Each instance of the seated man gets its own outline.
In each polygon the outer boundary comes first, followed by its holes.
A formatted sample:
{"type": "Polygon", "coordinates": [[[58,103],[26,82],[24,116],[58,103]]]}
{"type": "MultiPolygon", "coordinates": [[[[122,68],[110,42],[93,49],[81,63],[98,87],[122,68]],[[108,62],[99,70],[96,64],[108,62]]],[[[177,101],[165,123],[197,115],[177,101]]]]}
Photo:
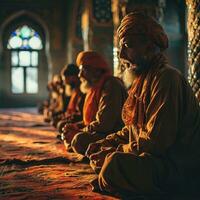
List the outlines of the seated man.
{"type": "Polygon", "coordinates": [[[109,68],[106,62],[102,56],[97,53],[93,51],[80,52],[77,58],[77,64],[79,67],[80,71],[79,75],[81,83],[81,90],[86,93],[86,96],[83,109],[83,122],[76,124],[69,124],[64,127],[63,134],[65,138],[64,142],[67,147],[70,143],[73,150],[77,153],[84,155],[87,148],[89,144],[105,137],[109,132],[114,131],[120,130],[123,125],[121,117],[121,110],[127,96],[125,88],[121,81],[117,78],[112,76],[109,68]]]}
{"type": "Polygon", "coordinates": [[[129,95],[123,107],[122,115],[125,126],[122,130],[110,135],[105,139],[89,145],[86,154],[91,160],[92,165],[99,174],[97,179],[92,182],[93,186],[102,191],[138,194],[162,194],[166,192],[185,192],[198,190],[200,174],[200,109],[199,104],[190,86],[182,74],[168,64],[165,58],[161,52],[168,47],[168,39],[162,27],[152,18],[138,12],[133,12],[124,17],[118,30],[120,45],[120,59],[123,64],[134,71],[136,76],[129,91],[129,95]]]}
{"type": "MultiPolygon", "coordinates": [[[[39,103],[39,107],[38,110],[40,114],[44,114],[45,111],[48,110],[49,106],[50,108],[51,98],[51,94],[53,89],[53,85],[52,87],[53,84],[52,81],[49,81],[46,87],[46,88],[48,92],[48,96],[46,100],[44,100],[40,105],[39,103]]],[[[44,117],[45,119],[45,116],[44,117]]]]}
{"type": "Polygon", "coordinates": [[[77,66],[73,64],[69,64],[62,69],[61,74],[62,79],[65,86],[65,95],[70,98],[67,108],[65,112],[53,118],[53,122],[54,126],[57,126],[58,130],[61,131],[63,127],[66,123],[73,123],[78,121],[82,121],[82,113],[84,100],[84,96],[82,92],[81,94],[80,87],[80,81],[78,77],[79,70],[77,66]]]}
{"type": "Polygon", "coordinates": [[[48,83],[48,84],[47,88],[50,94],[49,95],[49,102],[47,106],[45,108],[43,112],[44,116],[44,120],[47,122],[50,122],[53,116],[55,116],[61,112],[62,112],[66,105],[65,105],[66,103],[64,99],[64,95],[63,92],[64,90],[61,78],[62,77],[58,75],[54,75],[52,81],[48,83]]]}

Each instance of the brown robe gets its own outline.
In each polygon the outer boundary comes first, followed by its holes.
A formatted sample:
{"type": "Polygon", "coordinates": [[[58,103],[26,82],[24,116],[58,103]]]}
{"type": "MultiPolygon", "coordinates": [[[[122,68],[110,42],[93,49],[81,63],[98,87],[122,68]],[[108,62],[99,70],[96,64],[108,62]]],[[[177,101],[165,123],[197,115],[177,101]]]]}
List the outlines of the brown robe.
{"type": "Polygon", "coordinates": [[[183,191],[185,186],[191,186],[190,189],[195,190],[195,185],[200,177],[200,107],[188,83],[183,76],[178,71],[164,62],[162,67],[157,69],[151,79],[148,80],[148,74],[143,81],[140,89],[133,98],[138,98],[136,103],[137,107],[135,112],[138,116],[132,118],[132,123],[125,126],[122,130],[110,135],[105,139],[99,142],[104,146],[115,146],[118,151],[106,157],[103,166],[99,175],[99,184],[101,189],[108,191],[120,191],[151,194],[160,193],[167,190],[183,191]],[[147,94],[146,98],[142,97],[147,94]],[[149,84],[150,87],[145,87],[149,84]]]}
{"type": "Polygon", "coordinates": [[[110,77],[105,83],[102,90],[100,99],[98,103],[98,108],[96,113],[95,118],[91,123],[85,126],[82,130],[83,132],[76,135],[72,141],[72,148],[73,148],[75,152],[79,153],[84,154],[89,144],[103,138],[105,138],[108,133],[116,131],[121,129],[124,125],[123,121],[122,120],[121,113],[123,105],[127,97],[127,93],[124,86],[118,78],[112,77],[110,77]]]}

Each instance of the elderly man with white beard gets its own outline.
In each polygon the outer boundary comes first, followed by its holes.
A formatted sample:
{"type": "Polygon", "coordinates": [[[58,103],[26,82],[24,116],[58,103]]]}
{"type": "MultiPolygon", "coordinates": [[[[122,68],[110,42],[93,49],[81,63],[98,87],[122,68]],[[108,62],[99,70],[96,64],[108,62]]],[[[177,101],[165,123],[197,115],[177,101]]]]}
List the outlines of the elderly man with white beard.
{"type": "Polygon", "coordinates": [[[121,129],[124,125],[121,117],[121,113],[123,105],[127,97],[127,93],[122,81],[115,77],[111,75],[111,72],[105,59],[98,53],[94,51],[83,51],[78,54],[77,59],[77,65],[80,70],[79,76],[81,83],[80,88],[82,92],[86,93],[83,109],[83,121],[78,123],[68,124],[64,127],[62,135],[66,148],[70,147],[70,149],[79,154],[85,155],[85,152],[89,144],[96,141],[106,137],[108,133],[117,131],[121,129]]]}
{"type": "Polygon", "coordinates": [[[163,53],[164,50],[168,48],[168,38],[161,25],[152,18],[139,12],[133,12],[124,17],[118,29],[118,33],[120,44],[120,61],[127,69],[134,70],[135,74],[135,78],[129,91],[129,95],[124,105],[122,112],[122,117],[125,125],[122,130],[109,135],[104,139],[89,145],[86,154],[91,159],[91,165],[99,175],[92,183],[94,189],[105,192],[129,194],[130,195],[161,195],[170,192],[180,193],[187,192],[197,192],[200,178],[200,109],[199,104],[189,84],[182,74],[177,70],[169,65],[163,53]]]}
{"type": "Polygon", "coordinates": [[[127,89],[128,90],[130,89],[133,82],[136,76],[135,73],[134,69],[130,68],[131,67],[126,67],[124,71],[123,70],[122,79],[123,81],[125,86],[127,89]]]}

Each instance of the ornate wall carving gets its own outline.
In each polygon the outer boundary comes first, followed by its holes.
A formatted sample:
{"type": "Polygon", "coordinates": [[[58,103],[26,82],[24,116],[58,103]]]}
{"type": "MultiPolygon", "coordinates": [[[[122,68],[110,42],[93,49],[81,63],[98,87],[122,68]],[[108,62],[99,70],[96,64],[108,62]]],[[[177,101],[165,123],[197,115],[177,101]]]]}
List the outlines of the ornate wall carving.
{"type": "Polygon", "coordinates": [[[113,24],[112,19],[111,4],[111,0],[85,0],[84,3],[84,9],[82,17],[83,41],[84,39],[84,50],[93,50],[97,51],[103,55],[107,60],[112,70],[113,62],[113,57],[112,53],[113,45],[113,24]]]}
{"type": "Polygon", "coordinates": [[[67,58],[68,63],[75,63],[76,58],[78,53],[83,50],[83,37],[81,24],[82,22],[83,5],[83,1],[79,0],[76,1],[74,3],[71,15],[72,13],[72,18],[69,25],[70,29],[68,32],[69,34],[68,46],[67,51],[67,58]]]}
{"type": "Polygon", "coordinates": [[[109,0],[93,0],[92,3],[92,9],[93,7],[92,11],[93,17],[98,23],[109,23],[112,19],[111,5],[111,1],[109,0]]]}
{"type": "Polygon", "coordinates": [[[188,30],[188,58],[189,64],[188,75],[188,79],[191,86],[196,96],[200,103],[200,1],[198,0],[186,0],[186,1],[188,8],[188,24],[187,22],[188,30]]]}

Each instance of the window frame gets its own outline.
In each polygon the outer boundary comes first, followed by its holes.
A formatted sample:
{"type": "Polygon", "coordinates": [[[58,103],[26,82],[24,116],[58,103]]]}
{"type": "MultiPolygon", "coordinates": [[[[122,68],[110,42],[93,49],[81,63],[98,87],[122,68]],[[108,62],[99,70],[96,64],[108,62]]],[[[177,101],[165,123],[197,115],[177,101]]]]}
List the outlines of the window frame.
{"type": "MultiPolygon", "coordinates": [[[[31,25],[27,23],[22,23],[24,24],[18,24],[14,29],[10,30],[8,36],[7,34],[7,39],[6,48],[10,53],[9,52],[10,68],[10,91],[12,95],[38,95],[39,91],[40,91],[39,82],[39,68],[40,56],[40,52],[43,51],[44,47],[43,33],[42,36],[40,32],[41,31],[37,31],[34,26],[31,25]],[[27,48],[20,48],[22,47],[16,48],[11,48],[13,47],[8,48],[9,41],[11,38],[11,34],[21,27],[24,27],[22,26],[27,26],[33,30],[34,31],[35,31],[41,41],[42,48],[41,49],[27,48]],[[23,92],[18,93],[13,91],[12,73],[12,69],[15,68],[19,68],[19,67],[23,69],[23,92]],[[29,68],[33,68],[37,69],[37,92],[27,92],[27,79],[28,75],[27,74],[27,69],[29,68]],[[28,65],[21,66],[20,64],[19,55],[20,51],[25,51],[30,52],[30,64],[28,65]],[[12,58],[13,52],[17,52],[18,62],[18,64],[17,65],[13,65],[12,58]],[[37,52],[37,65],[33,66],[32,59],[32,54],[33,52],[37,52]]],[[[23,41],[23,38],[22,39],[23,41]]]]}
{"type": "MultiPolygon", "coordinates": [[[[23,49],[25,50],[19,49],[8,49],[10,52],[10,81],[11,79],[10,89],[11,93],[15,95],[34,95],[39,93],[39,56],[40,50],[36,50],[32,49],[33,50],[27,49],[23,49]],[[15,68],[22,68],[23,70],[23,75],[24,79],[23,82],[23,86],[24,88],[22,93],[17,93],[13,92],[12,87],[13,86],[12,83],[12,69],[15,68]],[[36,93],[33,93],[27,92],[27,86],[26,82],[27,78],[27,68],[36,68],[37,70],[37,80],[38,88],[36,93]],[[33,66],[31,61],[30,61],[30,65],[21,66],[19,63],[19,52],[21,51],[26,51],[31,53],[33,52],[37,52],[38,56],[37,61],[38,62],[36,66],[33,66]],[[12,65],[12,52],[17,52],[18,60],[18,64],[16,65],[12,65]]],[[[31,60],[31,58],[29,59],[31,60]]]]}

